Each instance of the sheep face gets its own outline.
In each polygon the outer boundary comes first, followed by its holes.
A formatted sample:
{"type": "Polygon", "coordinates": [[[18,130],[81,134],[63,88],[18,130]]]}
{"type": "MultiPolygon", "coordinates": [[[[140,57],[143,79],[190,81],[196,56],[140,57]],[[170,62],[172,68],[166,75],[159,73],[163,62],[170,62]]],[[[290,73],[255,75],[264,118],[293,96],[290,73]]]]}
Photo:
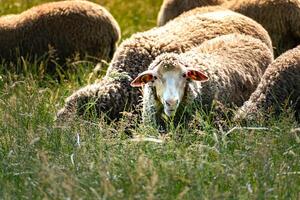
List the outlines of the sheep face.
{"type": "Polygon", "coordinates": [[[167,62],[161,61],[155,66],[151,67],[152,69],[145,71],[138,76],[133,82],[132,80],[131,86],[135,87],[139,87],[148,84],[154,88],[156,93],[157,100],[163,105],[164,113],[169,117],[174,116],[178,107],[182,100],[185,95],[186,87],[189,81],[205,81],[209,79],[203,72],[198,69],[190,67],[186,67],[186,65],[179,62],[167,62]]]}

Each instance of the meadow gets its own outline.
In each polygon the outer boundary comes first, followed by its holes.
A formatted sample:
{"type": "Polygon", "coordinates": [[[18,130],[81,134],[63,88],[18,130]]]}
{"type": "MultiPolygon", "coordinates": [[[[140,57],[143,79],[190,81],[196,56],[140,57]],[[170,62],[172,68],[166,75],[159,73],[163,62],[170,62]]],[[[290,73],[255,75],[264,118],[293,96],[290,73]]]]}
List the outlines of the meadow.
{"type": "MultiPolygon", "coordinates": [[[[170,199],[300,199],[300,134],[299,125],[288,110],[278,117],[247,124],[248,128],[234,128],[240,125],[226,120],[227,130],[223,130],[214,124],[211,114],[198,113],[193,120],[186,128],[174,127],[166,135],[161,135],[157,130],[142,124],[128,113],[119,121],[108,123],[102,118],[89,121],[75,121],[68,124],[56,124],[55,113],[63,106],[65,98],[77,89],[95,80],[90,75],[94,65],[86,62],[79,62],[74,73],[62,73],[55,79],[43,73],[44,61],[30,63],[21,58],[17,67],[23,69],[23,73],[8,72],[5,68],[11,67],[4,63],[0,64],[0,199],[170,199]],[[141,139],[148,138],[148,142],[141,139]],[[132,135],[137,139],[132,140],[132,135]]],[[[155,26],[161,0],[94,0],[109,10],[120,24],[123,40],[138,31],[143,31],[155,26]]],[[[33,6],[48,1],[44,0],[0,0],[0,15],[20,12],[33,6]]]]}

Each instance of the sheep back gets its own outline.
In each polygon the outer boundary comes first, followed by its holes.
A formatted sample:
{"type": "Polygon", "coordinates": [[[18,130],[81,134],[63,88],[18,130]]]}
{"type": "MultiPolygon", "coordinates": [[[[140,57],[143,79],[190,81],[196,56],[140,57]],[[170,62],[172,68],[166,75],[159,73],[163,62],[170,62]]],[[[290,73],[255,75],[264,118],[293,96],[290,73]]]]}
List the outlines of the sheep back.
{"type": "Polygon", "coordinates": [[[275,0],[277,1],[269,0],[233,0],[231,1],[226,1],[223,6],[230,9],[243,14],[253,19],[262,25],[268,32],[271,37],[273,43],[275,58],[281,54],[289,49],[295,48],[296,46],[300,44],[300,0],[275,0]]]}
{"type": "Polygon", "coordinates": [[[163,53],[168,52],[182,53],[202,43],[207,40],[223,35],[234,33],[249,35],[260,40],[268,46],[272,52],[272,42],[266,30],[259,24],[253,20],[247,17],[229,10],[216,6],[210,6],[212,7],[197,8],[185,13],[179,17],[162,27],[152,29],[148,31],[135,34],[121,44],[116,52],[108,69],[107,75],[114,71],[118,71],[127,72],[131,77],[135,77],[147,68],[154,58],[163,53]],[[205,12],[208,10],[212,12],[205,12]]]}
{"type": "Polygon", "coordinates": [[[111,59],[116,47],[116,44],[120,38],[120,29],[118,24],[111,14],[101,6],[92,2],[77,0],[79,1],[64,1],[48,3],[37,6],[16,15],[5,16],[0,18],[0,55],[1,59],[12,60],[18,55],[26,57],[41,56],[46,54],[49,50],[54,49],[56,57],[63,61],[67,58],[73,56],[77,53],[83,56],[87,55],[101,59],[107,60],[111,59]],[[15,52],[18,48],[18,53],[15,52]]]}
{"type": "Polygon", "coordinates": [[[299,120],[300,106],[300,46],[286,52],[277,58],[273,63],[269,65],[264,74],[261,81],[256,89],[250,97],[248,101],[239,109],[235,117],[236,120],[243,119],[255,119],[260,117],[264,117],[272,112],[278,115],[282,110],[282,108],[286,108],[288,106],[292,106],[296,112],[296,116],[299,120]]]}
{"type": "Polygon", "coordinates": [[[260,79],[267,67],[273,60],[273,55],[271,50],[262,42],[260,40],[247,35],[235,34],[231,34],[218,37],[207,41],[203,43],[198,47],[186,53],[182,54],[182,59],[189,63],[190,66],[195,67],[200,67],[208,74],[209,78],[208,82],[201,83],[202,87],[202,105],[211,105],[212,100],[216,100],[222,103],[226,104],[230,103],[239,106],[241,106],[244,101],[248,99],[257,86],[260,81],[260,79]]]}
{"type": "Polygon", "coordinates": [[[163,25],[168,21],[172,19],[173,19],[179,15],[184,12],[192,9],[196,7],[209,6],[216,5],[220,5],[225,0],[164,0],[159,12],[157,19],[157,23],[159,27],[163,25]]]}
{"type": "MultiPolygon", "coordinates": [[[[297,0],[275,0],[277,1],[269,0],[224,0],[218,4],[223,7],[240,13],[253,19],[258,22],[267,30],[270,35],[272,39],[275,50],[275,55],[276,57],[287,50],[296,47],[300,42],[300,2],[297,0]]],[[[187,1],[175,0],[171,1],[165,0],[161,7],[157,22],[158,25],[161,26],[165,24],[170,20],[174,18],[184,12],[191,9],[198,7],[204,6],[206,5],[197,0],[191,0],[187,1]],[[176,5],[180,4],[181,6],[176,5]]]]}

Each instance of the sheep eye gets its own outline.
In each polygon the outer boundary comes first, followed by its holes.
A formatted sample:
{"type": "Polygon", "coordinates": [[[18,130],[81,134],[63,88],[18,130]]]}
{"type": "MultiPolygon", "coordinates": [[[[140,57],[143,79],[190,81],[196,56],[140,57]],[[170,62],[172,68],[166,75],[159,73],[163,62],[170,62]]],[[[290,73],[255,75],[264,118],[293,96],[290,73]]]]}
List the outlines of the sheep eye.
{"type": "Polygon", "coordinates": [[[186,78],[186,74],[185,73],[181,75],[183,76],[181,77],[186,78]]]}
{"type": "Polygon", "coordinates": [[[153,80],[157,80],[157,76],[155,76],[154,75],[153,80]]]}

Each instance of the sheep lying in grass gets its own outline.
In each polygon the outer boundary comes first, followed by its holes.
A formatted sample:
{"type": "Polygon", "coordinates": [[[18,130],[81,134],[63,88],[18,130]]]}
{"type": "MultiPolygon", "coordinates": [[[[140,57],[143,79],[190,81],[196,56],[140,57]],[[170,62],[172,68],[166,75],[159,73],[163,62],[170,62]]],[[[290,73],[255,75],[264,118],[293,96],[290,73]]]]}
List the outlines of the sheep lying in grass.
{"type": "Polygon", "coordinates": [[[214,39],[207,41],[187,52],[182,54],[166,53],[159,56],[152,62],[148,69],[139,75],[131,84],[132,87],[139,87],[145,85],[143,92],[143,118],[145,122],[152,122],[156,124],[162,124],[163,120],[163,113],[169,117],[175,116],[176,121],[182,118],[182,112],[194,103],[200,105],[211,106],[214,99],[224,104],[233,104],[239,106],[247,99],[255,89],[265,69],[273,59],[272,53],[265,44],[259,40],[249,36],[237,34],[231,34],[218,37],[214,39]]]}
{"type": "Polygon", "coordinates": [[[249,18],[231,11],[218,11],[210,13],[202,14],[202,9],[201,8],[190,11],[162,27],[155,28],[145,32],[135,34],[121,44],[114,55],[113,59],[103,80],[95,84],[87,86],[77,91],[67,98],[65,106],[58,113],[58,119],[68,119],[77,114],[82,115],[88,110],[97,115],[105,112],[109,118],[114,119],[119,117],[121,112],[125,110],[132,109],[134,105],[138,104],[140,93],[138,90],[134,90],[129,86],[132,79],[147,68],[154,59],[159,55],[166,52],[175,52],[180,53],[188,50],[202,43],[206,40],[216,37],[223,34],[238,33],[250,35],[261,40],[272,50],[272,45],[269,37],[266,31],[257,23],[249,18]],[[94,106],[90,110],[91,101],[94,106]]]}
{"type": "Polygon", "coordinates": [[[295,109],[296,113],[296,118],[300,119],[300,51],[300,46],[286,52],[277,58],[273,63],[269,65],[263,76],[261,81],[257,88],[250,97],[250,98],[238,111],[235,117],[236,120],[241,119],[255,119],[271,113],[269,112],[275,112],[275,114],[279,114],[283,108],[286,108],[290,106],[295,109]]]}
{"type": "MultiPolygon", "coordinates": [[[[274,52],[276,57],[287,50],[296,47],[300,42],[300,0],[231,0],[225,0],[221,6],[223,7],[245,15],[253,19],[258,22],[267,30],[271,37],[275,50],[274,52]]],[[[162,26],[170,20],[179,15],[185,11],[192,9],[196,7],[205,5],[201,1],[197,0],[165,0],[162,6],[158,16],[157,25],[162,26]],[[180,2],[181,6],[176,6],[180,2]]]]}
{"type": "Polygon", "coordinates": [[[82,56],[88,55],[100,59],[108,60],[111,59],[116,48],[116,45],[120,37],[120,29],[118,24],[110,13],[100,5],[91,2],[78,0],[79,1],[63,1],[43,4],[32,8],[19,14],[0,17],[0,58],[10,61],[14,61],[18,55],[30,58],[47,54],[49,50],[54,50],[57,58],[64,62],[66,58],[74,56],[77,52],[82,56]]]}

